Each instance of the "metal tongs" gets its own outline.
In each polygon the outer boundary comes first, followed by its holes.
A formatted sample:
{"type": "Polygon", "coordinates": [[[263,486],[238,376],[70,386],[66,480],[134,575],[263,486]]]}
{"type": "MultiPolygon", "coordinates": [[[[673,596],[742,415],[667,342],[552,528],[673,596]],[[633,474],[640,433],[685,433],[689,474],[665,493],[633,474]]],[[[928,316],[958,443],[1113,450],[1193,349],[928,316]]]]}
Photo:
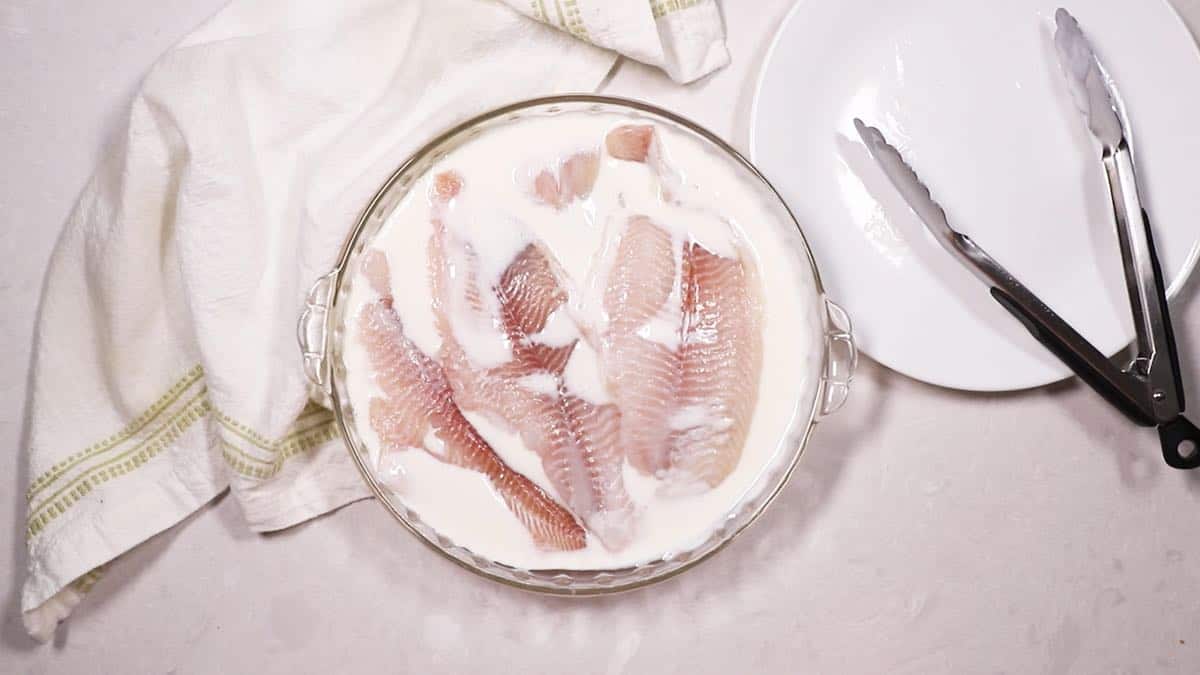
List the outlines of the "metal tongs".
{"type": "Polygon", "coordinates": [[[952,229],[943,210],[913,170],[879,130],[855,119],[856,128],[874,159],[920,219],[944,247],[989,286],[992,297],[1023,324],[1033,336],[1059,358],[1084,381],[1137,424],[1158,427],[1164,460],[1174,469],[1200,468],[1200,431],[1182,415],[1185,405],[1176,347],[1168,311],[1161,272],[1147,216],[1140,199],[1131,147],[1128,121],[1112,83],[1075,18],[1063,8],[1056,12],[1055,46],[1065,77],[1094,137],[1100,142],[1136,333],[1134,358],[1122,367],[1107,358],[965,234],[952,229]]]}

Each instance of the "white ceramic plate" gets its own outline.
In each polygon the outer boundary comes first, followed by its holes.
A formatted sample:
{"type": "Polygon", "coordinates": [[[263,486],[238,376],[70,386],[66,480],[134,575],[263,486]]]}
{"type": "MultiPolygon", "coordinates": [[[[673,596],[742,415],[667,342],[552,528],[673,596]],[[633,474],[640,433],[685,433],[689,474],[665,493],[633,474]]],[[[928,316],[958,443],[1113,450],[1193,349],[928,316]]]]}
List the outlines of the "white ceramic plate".
{"type": "MultiPolygon", "coordinates": [[[[879,2],[875,0],[800,0],[781,27],[768,54],[756,94],[751,142],[753,160],[788,200],[809,237],[830,294],[852,314],[861,349],[889,367],[930,383],[970,390],[1011,390],[1047,384],[1070,374],[989,296],[984,286],[933,240],[870,158],[851,124],[855,116],[881,128],[922,176],[957,228],[967,233],[1105,353],[1113,354],[1132,340],[1133,330],[1108,196],[1096,148],[1071,101],[1052,48],[1054,0],[879,2]]],[[[1185,26],[1165,1],[1074,0],[1070,5],[1117,84],[1131,119],[1139,177],[1170,294],[1180,287],[1200,250],[1200,55],[1185,26]]]]}

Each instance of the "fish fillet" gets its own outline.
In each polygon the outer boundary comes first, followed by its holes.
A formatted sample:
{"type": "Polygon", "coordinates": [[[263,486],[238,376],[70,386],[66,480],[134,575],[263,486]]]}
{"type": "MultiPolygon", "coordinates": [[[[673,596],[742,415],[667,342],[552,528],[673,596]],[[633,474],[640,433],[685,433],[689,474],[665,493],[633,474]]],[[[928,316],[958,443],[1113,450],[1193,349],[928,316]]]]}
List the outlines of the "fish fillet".
{"type": "Polygon", "coordinates": [[[561,210],[577,199],[584,199],[589,196],[598,176],[599,168],[599,157],[596,152],[588,151],[575,152],[565,159],[557,169],[557,173],[548,168],[539,172],[534,178],[534,196],[541,202],[561,210]]]}
{"type": "Polygon", "coordinates": [[[653,126],[649,125],[637,125],[631,124],[616,127],[607,134],[605,146],[610,155],[618,159],[641,162],[646,161],[655,137],[653,126]]]}
{"type": "Polygon", "coordinates": [[[659,141],[653,126],[644,124],[629,124],[616,127],[609,131],[605,140],[605,148],[610,156],[616,159],[646,164],[656,178],[661,196],[667,202],[678,203],[691,188],[685,184],[684,176],[672,166],[667,157],[665,147],[659,141]]]}
{"type": "Polygon", "coordinates": [[[478,472],[485,476],[506,506],[528,530],[539,547],[554,550],[576,550],[586,546],[586,534],[571,514],[529,479],[507,466],[465,417],[453,399],[451,387],[442,368],[405,336],[401,319],[393,308],[386,259],[378,250],[367,253],[362,269],[371,286],[381,293],[381,298],[364,306],[359,318],[361,340],[366,349],[376,382],[384,397],[371,398],[368,412],[369,422],[379,436],[384,452],[396,452],[411,448],[422,448],[443,462],[478,472]],[[434,439],[426,439],[431,431],[434,439]]]}
{"type": "Polygon", "coordinates": [[[735,259],[719,256],[696,242],[678,240],[671,232],[643,216],[633,216],[622,233],[604,288],[604,311],[608,318],[602,348],[606,376],[622,415],[621,442],[633,466],[643,472],[665,478],[673,490],[717,486],[738,465],[756,400],[762,351],[757,280],[748,252],[735,259]]]}
{"type": "Polygon", "coordinates": [[[691,243],[685,251],[688,272],[684,306],[684,327],[681,351],[682,375],[675,412],[667,423],[671,430],[670,470],[676,483],[703,482],[714,487],[733,471],[740,458],[757,398],[762,350],[757,280],[746,255],[733,259],[716,255],[697,243],[691,243]]]}
{"type": "Polygon", "coordinates": [[[655,475],[668,469],[668,431],[665,422],[674,404],[674,392],[679,390],[682,368],[679,349],[654,339],[641,329],[652,321],[663,322],[677,332],[682,328],[681,267],[676,258],[671,234],[639,215],[631,219],[620,241],[604,294],[604,311],[608,318],[608,332],[602,349],[609,386],[624,416],[619,440],[631,464],[643,473],[655,475]]]}
{"type": "Polygon", "coordinates": [[[443,338],[441,358],[458,403],[465,409],[477,411],[519,434],[525,444],[539,456],[547,476],[558,495],[610,551],[620,549],[633,538],[635,509],[625,489],[622,471],[623,457],[619,444],[620,415],[615,405],[597,405],[569,391],[562,374],[580,337],[552,324],[567,320],[567,294],[560,282],[553,261],[533,242],[524,247],[490,285],[479,279],[478,254],[453,234],[435,208],[435,232],[430,243],[429,254],[438,326],[443,338]],[[497,327],[511,354],[507,363],[484,369],[473,363],[454,331],[454,320],[497,327]]]}

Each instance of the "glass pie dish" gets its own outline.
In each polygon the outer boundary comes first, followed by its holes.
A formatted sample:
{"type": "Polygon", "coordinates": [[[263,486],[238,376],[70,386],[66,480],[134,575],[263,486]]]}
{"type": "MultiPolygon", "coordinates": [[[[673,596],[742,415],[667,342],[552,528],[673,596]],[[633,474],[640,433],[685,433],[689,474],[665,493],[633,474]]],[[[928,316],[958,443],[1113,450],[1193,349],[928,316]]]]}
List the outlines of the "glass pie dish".
{"type": "Polygon", "coordinates": [[[349,453],[376,498],[399,522],[431,548],[469,570],[499,582],[534,591],[565,595],[591,595],[640,587],[676,575],[714,554],[757,519],[788,481],[818,420],[840,408],[846,399],[857,356],[846,313],[825,297],[818,270],[800,227],[774,188],[744,157],[712,133],[673,113],[636,101],[592,95],[567,95],[523,101],[488,112],[453,128],[426,144],[394,172],[369,202],[347,238],[334,269],[314,283],[297,328],[304,368],[316,398],[334,410],[349,453]],[[525,568],[500,562],[471,550],[469,542],[458,542],[438,530],[377,474],[370,441],[359,426],[367,417],[365,409],[356,409],[348,388],[348,372],[358,366],[346,357],[352,311],[350,296],[356,284],[364,283],[357,271],[365,254],[403,200],[445,158],[466,143],[490,131],[518,122],[550,128],[545,120],[581,112],[617,116],[624,122],[648,124],[686,135],[718,159],[775,224],[795,287],[785,291],[799,316],[789,317],[790,324],[809,334],[796,336],[792,362],[801,365],[797,372],[772,372],[771,351],[764,352],[764,372],[788,382],[790,418],[785,432],[774,438],[769,461],[726,508],[698,544],[671,548],[657,556],[612,568],[525,568]]]}

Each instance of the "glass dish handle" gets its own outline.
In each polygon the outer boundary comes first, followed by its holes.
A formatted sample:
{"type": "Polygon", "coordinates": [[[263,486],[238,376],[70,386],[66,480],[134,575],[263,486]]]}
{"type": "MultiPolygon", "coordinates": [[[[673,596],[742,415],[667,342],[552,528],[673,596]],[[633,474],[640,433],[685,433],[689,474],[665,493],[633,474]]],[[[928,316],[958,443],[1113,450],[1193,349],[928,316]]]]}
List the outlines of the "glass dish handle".
{"type": "Polygon", "coordinates": [[[297,338],[301,353],[304,374],[310,385],[310,397],[315,401],[327,407],[332,407],[330,369],[327,356],[329,321],[329,307],[337,271],[336,270],[319,278],[311,287],[297,325],[297,338]]]}
{"type": "Polygon", "coordinates": [[[822,397],[819,418],[823,418],[839,410],[847,400],[853,375],[857,367],[858,353],[852,334],[851,322],[847,314],[839,305],[826,298],[825,302],[828,319],[826,334],[826,354],[824,371],[822,377],[822,397]]]}

